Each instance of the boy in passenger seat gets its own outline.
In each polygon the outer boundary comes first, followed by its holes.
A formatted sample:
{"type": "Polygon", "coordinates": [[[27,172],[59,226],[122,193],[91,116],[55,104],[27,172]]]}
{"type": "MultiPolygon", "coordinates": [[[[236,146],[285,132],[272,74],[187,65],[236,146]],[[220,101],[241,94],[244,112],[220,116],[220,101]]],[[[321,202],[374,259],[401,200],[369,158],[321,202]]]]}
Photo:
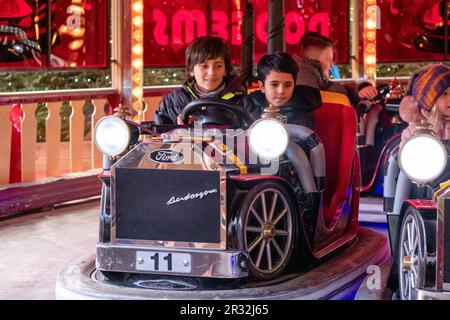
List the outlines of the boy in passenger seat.
{"type": "Polygon", "coordinates": [[[313,110],[321,106],[322,102],[320,92],[317,88],[301,85],[296,85],[298,70],[297,64],[289,54],[284,52],[278,52],[271,54],[267,54],[260,59],[257,65],[257,71],[260,90],[253,92],[242,98],[242,103],[252,114],[255,118],[259,118],[266,107],[270,104],[280,108],[280,113],[287,117],[287,123],[301,125],[313,129],[314,123],[313,110]]]}
{"type": "MultiPolygon", "coordinates": [[[[319,138],[314,131],[314,109],[319,108],[322,104],[321,94],[318,88],[302,85],[296,85],[298,70],[297,62],[287,53],[281,51],[261,57],[257,65],[257,71],[260,89],[249,94],[242,99],[243,106],[247,108],[255,118],[259,118],[264,111],[270,104],[280,109],[280,113],[286,117],[288,130],[291,139],[285,154],[294,165],[300,188],[295,188],[298,201],[302,211],[303,219],[309,221],[307,225],[314,226],[316,217],[313,213],[318,212],[321,202],[321,192],[325,187],[325,156],[323,146],[319,138]]],[[[313,234],[314,230],[307,230],[309,236],[313,234]]]]}

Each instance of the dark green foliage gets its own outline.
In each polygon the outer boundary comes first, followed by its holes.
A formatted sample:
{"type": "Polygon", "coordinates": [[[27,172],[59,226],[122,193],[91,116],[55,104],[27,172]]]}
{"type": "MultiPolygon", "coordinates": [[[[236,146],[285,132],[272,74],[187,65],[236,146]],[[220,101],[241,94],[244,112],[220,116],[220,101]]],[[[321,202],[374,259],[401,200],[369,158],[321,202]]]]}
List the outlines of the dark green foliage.
{"type": "MultiPolygon", "coordinates": [[[[111,72],[109,69],[91,70],[79,70],[49,71],[36,69],[35,71],[26,70],[20,71],[0,72],[0,92],[35,91],[58,90],[88,88],[104,88],[111,87],[111,72]]],[[[160,69],[148,69],[144,70],[144,86],[150,86],[178,85],[183,83],[186,77],[184,68],[162,68],[160,69]]],[[[419,63],[378,64],[377,68],[377,77],[408,76],[420,68],[429,63],[425,62],[419,63]]],[[[40,103],[36,111],[36,118],[38,122],[38,127],[37,142],[45,142],[45,120],[48,115],[48,111],[44,104],[40,103]]],[[[64,102],[60,113],[62,124],[61,137],[61,141],[69,141],[69,118],[71,113],[71,109],[68,102],[64,102]]],[[[85,127],[84,129],[85,139],[89,138],[91,123],[90,115],[93,113],[93,106],[89,100],[82,109],[85,116],[85,127]]],[[[351,78],[351,64],[338,65],[339,71],[342,79],[351,78]]]]}
{"type": "Polygon", "coordinates": [[[154,86],[169,85],[173,85],[182,84],[186,79],[186,73],[184,68],[167,68],[163,69],[144,69],[144,86],[154,86]]]}

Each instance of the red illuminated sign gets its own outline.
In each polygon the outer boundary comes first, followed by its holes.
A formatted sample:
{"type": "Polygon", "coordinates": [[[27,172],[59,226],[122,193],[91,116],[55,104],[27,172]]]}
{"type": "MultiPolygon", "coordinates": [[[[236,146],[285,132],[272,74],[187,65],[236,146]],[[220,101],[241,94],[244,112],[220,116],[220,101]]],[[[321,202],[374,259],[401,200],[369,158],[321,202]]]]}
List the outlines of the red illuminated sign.
{"type": "MultiPolygon", "coordinates": [[[[204,13],[198,10],[179,10],[171,17],[167,17],[163,11],[155,8],[152,13],[152,19],[155,23],[152,36],[157,44],[163,46],[169,45],[169,35],[171,39],[171,44],[178,45],[184,45],[188,44],[196,37],[207,35],[207,26],[206,17],[204,13]],[[172,35],[167,34],[167,25],[172,24],[172,35]]],[[[285,31],[285,39],[287,44],[298,44],[299,40],[306,30],[321,30],[322,34],[329,36],[329,14],[325,12],[321,12],[314,14],[306,25],[302,16],[296,12],[288,12],[285,17],[286,30],[285,31]]],[[[234,45],[242,45],[241,27],[243,16],[242,12],[235,11],[231,12],[231,29],[227,13],[220,11],[212,11],[212,34],[221,37],[226,41],[234,45]]],[[[256,17],[255,34],[257,40],[267,44],[267,33],[266,26],[268,22],[268,14],[264,13],[256,17]]]]}
{"type": "MultiPolygon", "coordinates": [[[[144,2],[145,34],[145,57],[144,61],[146,66],[181,66],[185,64],[184,53],[187,46],[194,38],[207,34],[209,25],[211,34],[222,37],[229,44],[233,63],[238,65],[241,59],[242,27],[246,1],[212,1],[213,6],[209,9],[207,1],[193,0],[162,1],[156,0],[148,0],[144,2]],[[211,15],[206,14],[211,11],[211,15]]],[[[336,61],[341,62],[347,62],[349,54],[349,1],[334,1],[330,0],[316,1],[299,1],[285,0],[285,38],[287,51],[294,54],[298,52],[298,44],[302,35],[309,30],[317,31],[332,38],[336,44],[336,61]]],[[[267,51],[267,26],[268,22],[267,1],[255,0],[251,2],[254,8],[255,56],[255,62],[267,51]]]]}
{"type": "MultiPolygon", "coordinates": [[[[47,33],[46,0],[0,0],[0,68],[73,67],[107,67],[108,45],[107,33],[108,27],[107,14],[109,0],[51,0],[52,30],[47,33]],[[51,37],[51,58],[47,59],[47,35],[51,37]]],[[[144,0],[144,10],[145,26],[144,45],[145,53],[144,62],[146,67],[165,66],[185,66],[184,53],[188,43],[196,37],[210,33],[224,38],[229,45],[233,64],[239,64],[241,60],[242,37],[241,33],[246,1],[240,0],[227,1],[183,0],[144,0]]],[[[442,0],[377,0],[381,15],[381,26],[377,33],[377,62],[389,62],[443,60],[444,39],[442,0]]],[[[287,51],[293,54],[298,53],[298,44],[301,37],[308,29],[318,31],[332,39],[335,44],[335,57],[337,62],[344,63],[349,61],[350,42],[349,29],[349,0],[338,1],[328,0],[285,0],[285,35],[287,51]]],[[[255,49],[255,62],[266,52],[267,40],[268,0],[252,0],[254,11],[255,49]]]]}

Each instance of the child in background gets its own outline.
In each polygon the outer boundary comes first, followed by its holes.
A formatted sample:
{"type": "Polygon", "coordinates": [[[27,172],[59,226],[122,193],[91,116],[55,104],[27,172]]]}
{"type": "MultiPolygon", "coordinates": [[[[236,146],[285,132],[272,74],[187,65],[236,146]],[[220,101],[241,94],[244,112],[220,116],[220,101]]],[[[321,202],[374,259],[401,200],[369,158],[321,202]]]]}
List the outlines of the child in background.
{"type": "Polygon", "coordinates": [[[367,82],[360,84],[356,93],[352,88],[335,83],[329,79],[329,71],[333,64],[333,44],[331,40],[317,32],[309,31],[304,34],[300,41],[300,57],[294,57],[298,64],[299,70],[296,84],[310,86],[321,90],[330,91],[347,95],[352,105],[356,105],[360,99],[372,100],[377,94],[377,89],[367,82]]]}

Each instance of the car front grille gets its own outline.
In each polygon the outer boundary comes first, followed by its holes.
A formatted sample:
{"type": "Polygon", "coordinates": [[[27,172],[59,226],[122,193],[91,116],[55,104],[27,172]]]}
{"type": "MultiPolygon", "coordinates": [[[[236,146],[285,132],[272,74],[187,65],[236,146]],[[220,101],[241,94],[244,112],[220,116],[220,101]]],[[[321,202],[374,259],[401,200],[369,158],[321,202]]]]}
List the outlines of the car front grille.
{"type": "Polygon", "coordinates": [[[125,239],[203,243],[220,243],[220,172],[216,171],[142,169],[116,168],[114,177],[115,217],[116,239],[125,239]]]}

